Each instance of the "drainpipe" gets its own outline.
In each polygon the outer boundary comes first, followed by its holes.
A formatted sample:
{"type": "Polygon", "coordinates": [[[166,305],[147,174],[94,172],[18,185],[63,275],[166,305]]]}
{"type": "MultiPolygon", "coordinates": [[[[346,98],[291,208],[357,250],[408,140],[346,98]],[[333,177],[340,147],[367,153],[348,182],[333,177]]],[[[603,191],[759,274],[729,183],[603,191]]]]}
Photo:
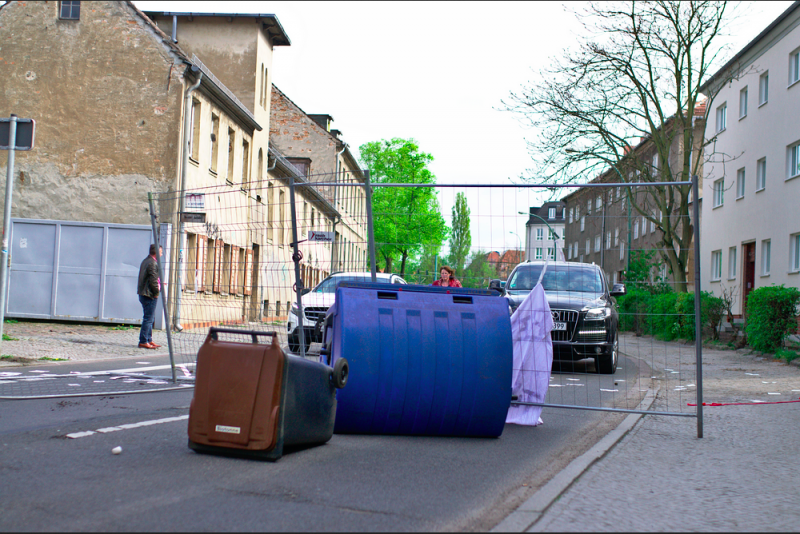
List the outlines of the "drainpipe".
{"type": "Polygon", "coordinates": [[[177,43],[177,15],[173,15],[172,26],[172,30],[171,39],[173,43],[177,43]]]}
{"type": "MultiPolygon", "coordinates": [[[[337,205],[338,182],[341,169],[340,157],[347,148],[349,143],[345,143],[340,151],[336,153],[336,167],[335,165],[336,173],[334,179],[334,184],[333,203],[334,209],[341,214],[341,211],[337,205]]],[[[335,272],[339,265],[338,254],[339,247],[335,237],[335,230],[337,223],[342,221],[341,215],[337,215],[337,219],[335,219],[333,225],[334,241],[332,247],[332,272],[335,272]]]]}
{"type": "Polygon", "coordinates": [[[174,321],[174,329],[180,332],[184,329],[181,324],[182,265],[184,260],[185,232],[184,227],[184,223],[181,216],[184,210],[185,194],[190,144],[192,138],[190,130],[191,110],[192,99],[190,98],[191,94],[198,88],[203,78],[203,74],[194,64],[191,68],[193,72],[198,72],[198,77],[196,82],[185,91],[184,98],[183,152],[182,156],[181,177],[179,205],[179,234],[178,232],[179,245],[176,292],[176,307],[174,321]]]}

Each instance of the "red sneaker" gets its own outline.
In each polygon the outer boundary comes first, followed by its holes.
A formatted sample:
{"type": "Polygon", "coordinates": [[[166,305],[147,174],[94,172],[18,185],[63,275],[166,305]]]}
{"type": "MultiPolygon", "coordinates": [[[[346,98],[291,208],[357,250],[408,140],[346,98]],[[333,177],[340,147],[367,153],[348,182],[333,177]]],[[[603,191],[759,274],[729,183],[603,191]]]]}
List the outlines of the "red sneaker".
{"type": "Polygon", "coordinates": [[[150,343],[139,343],[138,346],[138,348],[147,349],[154,349],[157,347],[155,347],[150,343]]]}

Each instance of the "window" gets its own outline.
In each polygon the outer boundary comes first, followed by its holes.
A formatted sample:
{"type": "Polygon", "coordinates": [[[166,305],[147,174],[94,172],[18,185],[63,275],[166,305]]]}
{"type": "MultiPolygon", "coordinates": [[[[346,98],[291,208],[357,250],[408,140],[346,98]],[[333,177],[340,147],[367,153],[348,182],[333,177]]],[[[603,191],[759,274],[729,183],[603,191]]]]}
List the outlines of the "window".
{"type": "Polygon", "coordinates": [[[746,117],[747,111],[748,87],[746,86],[740,90],[739,101],[739,119],[746,117]]]}
{"type": "Polygon", "coordinates": [[[736,194],[736,198],[739,199],[743,198],[745,193],[745,169],[743,168],[737,171],[736,194]]]}
{"type": "Polygon", "coordinates": [[[547,250],[547,256],[548,260],[555,260],[555,249],[552,247],[548,247],[547,250]]]}
{"type": "Polygon", "coordinates": [[[723,205],[724,195],[724,179],[718,179],[713,184],[713,208],[719,207],[723,205]]]}
{"type": "Polygon", "coordinates": [[[536,240],[540,241],[543,240],[543,233],[544,235],[543,228],[538,227],[540,228],[536,228],[536,240]]]}
{"type": "Polygon", "coordinates": [[[737,248],[738,247],[734,246],[729,248],[728,263],[728,279],[735,279],[736,275],[737,257],[737,248]]]}
{"type": "Polygon", "coordinates": [[[548,211],[548,218],[553,219],[557,218],[556,217],[556,208],[554,207],[550,207],[548,211]]]}
{"type": "Polygon", "coordinates": [[[572,223],[573,218],[572,220],[573,209],[571,207],[568,211],[568,223],[572,223]]]}
{"type": "Polygon", "coordinates": [[[711,281],[717,281],[721,279],[721,251],[713,251],[711,255],[711,281]]]}
{"type": "Polygon", "coordinates": [[[583,232],[585,227],[585,216],[580,218],[580,231],[583,232]]]}
{"type": "Polygon", "coordinates": [[[620,246],[619,245],[619,228],[616,228],[614,232],[614,247],[620,246]]]}
{"type": "Polygon", "coordinates": [[[80,1],[61,1],[60,5],[60,9],[59,18],[63,20],[80,20],[80,1]]]}
{"type": "Polygon", "coordinates": [[[606,233],[606,240],[605,247],[606,249],[610,249],[611,247],[611,233],[610,231],[606,233]]]}
{"type": "Polygon", "coordinates": [[[587,255],[591,253],[590,244],[590,239],[586,239],[585,242],[585,254],[587,254],[587,255]]]}
{"type": "Polygon", "coordinates": [[[578,242],[574,242],[576,243],[573,243],[574,251],[572,255],[573,257],[574,258],[578,256],[578,242]]]}
{"type": "Polygon", "coordinates": [[[639,236],[639,224],[638,219],[633,222],[633,239],[637,239],[639,236]]]}
{"type": "Polygon", "coordinates": [[[566,256],[567,260],[572,259],[572,246],[570,245],[569,244],[566,248],[566,256]]]}
{"type": "Polygon", "coordinates": [[[625,251],[625,246],[624,242],[621,242],[620,245],[619,249],[620,251],[620,255],[619,259],[622,260],[624,259],[625,251]]]}
{"type": "Polygon", "coordinates": [[[766,276],[770,274],[770,268],[771,270],[770,262],[771,244],[771,240],[763,240],[761,250],[761,258],[762,276],[766,276]]]}
{"type": "Polygon", "coordinates": [[[789,77],[788,75],[789,86],[799,81],[800,81],[800,48],[791,53],[789,57],[789,77]]]}
{"type": "Polygon", "coordinates": [[[244,191],[249,191],[249,183],[250,179],[249,174],[249,143],[243,140],[242,147],[242,176],[241,189],[244,191]]]}
{"type": "Polygon", "coordinates": [[[768,102],[769,80],[769,74],[770,73],[766,72],[760,76],[759,83],[759,106],[766,104],[768,102]]]}
{"type": "Polygon", "coordinates": [[[591,213],[591,199],[590,199],[588,200],[587,201],[587,209],[586,211],[587,215],[591,213]]]}
{"type": "Polygon", "coordinates": [[[228,132],[228,165],[226,179],[229,183],[233,184],[234,162],[234,155],[235,131],[229,127],[228,132]]]}
{"type": "Polygon", "coordinates": [[[598,236],[595,236],[594,250],[595,252],[599,252],[601,248],[601,235],[596,235],[598,236]]]}
{"type": "Polygon", "coordinates": [[[788,147],[788,154],[787,159],[789,164],[788,173],[787,179],[795,177],[800,175],[800,142],[788,147]]]}
{"type": "Polygon", "coordinates": [[[601,210],[602,204],[602,197],[600,196],[599,195],[596,199],[595,208],[596,206],[596,211],[597,211],[601,210]]]}
{"type": "Polygon", "coordinates": [[[727,103],[724,103],[718,107],[716,111],[716,132],[719,133],[726,129],[727,103]]]}
{"type": "Polygon", "coordinates": [[[658,155],[657,153],[653,155],[652,160],[652,173],[654,177],[657,174],[659,161],[658,160],[658,155]]]}
{"type": "Polygon", "coordinates": [[[652,219],[650,222],[650,234],[655,233],[656,227],[656,214],[655,210],[652,214],[652,219]]]}
{"type": "Polygon", "coordinates": [[[210,169],[215,175],[217,171],[218,149],[219,145],[218,141],[219,135],[219,117],[212,113],[212,129],[211,127],[212,132],[210,138],[211,143],[210,150],[211,159],[210,164],[210,169]]]}
{"type": "Polygon", "coordinates": [[[190,147],[190,153],[191,157],[196,163],[199,159],[200,133],[201,103],[197,100],[193,99],[192,102],[191,113],[191,117],[190,121],[192,125],[192,129],[191,138],[189,139],[190,147]]]}
{"type": "Polygon", "coordinates": [[[800,272],[800,233],[790,235],[790,272],[800,272]]]}
{"type": "Polygon", "coordinates": [[[540,260],[543,258],[542,253],[542,247],[536,247],[535,250],[535,258],[536,260],[540,260]]]}
{"type": "Polygon", "coordinates": [[[758,191],[765,189],[766,171],[766,158],[763,158],[757,161],[756,189],[758,191]]]}
{"type": "Polygon", "coordinates": [[[556,235],[551,228],[548,232],[548,239],[551,241],[555,241],[557,240],[557,236],[556,235]]]}

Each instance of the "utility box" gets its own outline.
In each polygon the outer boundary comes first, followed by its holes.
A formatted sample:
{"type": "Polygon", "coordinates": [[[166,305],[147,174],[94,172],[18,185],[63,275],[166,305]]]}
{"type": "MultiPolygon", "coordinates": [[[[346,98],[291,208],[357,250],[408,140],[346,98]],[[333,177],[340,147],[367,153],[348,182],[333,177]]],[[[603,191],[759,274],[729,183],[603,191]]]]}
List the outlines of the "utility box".
{"type": "Polygon", "coordinates": [[[350,370],[348,388],[337,393],[338,404],[334,432],[341,433],[495,437],[501,435],[511,400],[511,385],[513,352],[508,300],[491,291],[409,285],[344,282],[337,288],[335,305],[326,314],[321,362],[334,364],[346,356],[350,370]]]}
{"type": "Polygon", "coordinates": [[[332,437],[337,403],[335,392],[337,387],[344,387],[347,380],[347,361],[333,369],[321,363],[285,354],[278,344],[276,333],[238,330],[212,327],[198,352],[194,395],[190,408],[188,433],[190,448],[196,451],[248,457],[275,461],[281,457],[286,447],[326,443],[332,437]],[[271,343],[259,343],[262,336],[271,336],[271,343]],[[221,334],[236,341],[221,340],[221,334]]]}

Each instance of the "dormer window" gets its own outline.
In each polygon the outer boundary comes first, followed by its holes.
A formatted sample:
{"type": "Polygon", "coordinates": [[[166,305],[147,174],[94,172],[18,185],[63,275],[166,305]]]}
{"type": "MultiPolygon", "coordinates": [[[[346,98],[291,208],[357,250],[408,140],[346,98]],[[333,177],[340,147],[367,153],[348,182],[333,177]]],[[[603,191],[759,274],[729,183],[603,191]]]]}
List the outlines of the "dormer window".
{"type": "Polygon", "coordinates": [[[556,217],[556,208],[554,207],[550,207],[548,211],[548,218],[551,219],[555,219],[556,217]]]}
{"type": "Polygon", "coordinates": [[[80,20],[80,1],[67,1],[65,0],[60,2],[60,9],[59,18],[63,20],[80,20]]]}

